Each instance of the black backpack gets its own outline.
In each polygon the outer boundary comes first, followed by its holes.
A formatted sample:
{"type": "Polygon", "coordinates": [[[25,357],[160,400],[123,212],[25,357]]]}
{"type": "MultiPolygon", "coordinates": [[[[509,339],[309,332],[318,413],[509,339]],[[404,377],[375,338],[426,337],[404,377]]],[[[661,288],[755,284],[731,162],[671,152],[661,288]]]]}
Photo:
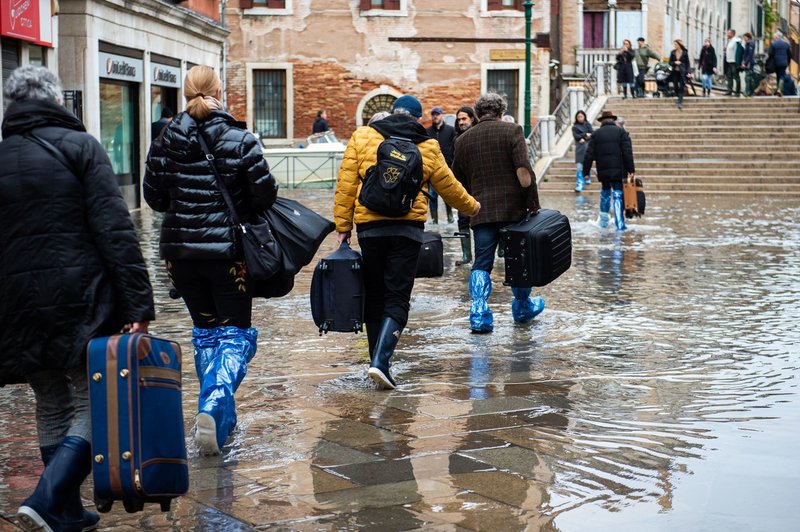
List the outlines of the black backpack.
{"type": "Polygon", "coordinates": [[[410,211],[415,200],[421,191],[423,183],[423,175],[422,156],[416,144],[409,139],[391,136],[382,141],[377,150],[377,163],[367,170],[358,199],[362,205],[379,214],[391,217],[403,217],[410,211]]]}

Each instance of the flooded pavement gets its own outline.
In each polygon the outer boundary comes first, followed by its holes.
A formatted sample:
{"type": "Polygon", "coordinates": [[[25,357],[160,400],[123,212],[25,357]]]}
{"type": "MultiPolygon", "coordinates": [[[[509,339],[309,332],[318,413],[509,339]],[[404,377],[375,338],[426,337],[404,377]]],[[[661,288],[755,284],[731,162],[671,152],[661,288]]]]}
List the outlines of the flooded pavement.
{"type": "MultiPolygon", "coordinates": [[[[189,436],[191,491],[164,514],[153,504],[143,513],[127,515],[119,504],[101,519],[101,530],[407,530],[662,531],[793,530],[800,521],[800,402],[797,385],[800,370],[800,206],[796,200],[738,196],[651,196],[646,216],[623,234],[595,227],[599,189],[594,185],[581,196],[542,196],[543,205],[567,213],[573,225],[573,268],[541,292],[548,307],[530,326],[512,323],[510,289],[502,286],[502,259],[496,261],[490,305],[495,314],[495,332],[487,336],[468,333],[467,268],[454,265],[461,253],[457,240],[445,240],[445,277],[417,280],[409,323],[393,361],[399,387],[395,392],[377,391],[366,377],[365,335],[330,334],[319,338],[307,302],[312,268],[302,271],[290,296],[275,301],[256,301],[254,325],[260,329],[259,350],[238,393],[239,427],[222,458],[200,459],[189,436]]],[[[34,432],[32,394],[19,386],[0,389],[0,509],[6,521],[35,485],[40,468],[34,432]]],[[[192,365],[190,322],[182,302],[168,299],[165,273],[156,259],[158,218],[146,211],[137,215],[157,292],[158,318],[150,332],[180,341],[184,348],[185,416],[189,435],[198,389],[192,365]]],[[[305,191],[289,193],[330,216],[333,191],[305,191]]],[[[335,246],[331,235],[319,255],[329,254],[335,246]]],[[[452,224],[437,226],[444,233],[457,230],[452,224]]],[[[83,496],[90,505],[91,489],[86,483],[83,496]]]]}

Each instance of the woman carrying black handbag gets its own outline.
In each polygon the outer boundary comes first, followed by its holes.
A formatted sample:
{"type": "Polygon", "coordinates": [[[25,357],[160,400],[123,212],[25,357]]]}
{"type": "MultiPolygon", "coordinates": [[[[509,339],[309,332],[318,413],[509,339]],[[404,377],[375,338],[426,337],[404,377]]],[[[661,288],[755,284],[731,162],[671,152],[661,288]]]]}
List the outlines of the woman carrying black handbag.
{"type": "Polygon", "coordinates": [[[153,144],[148,157],[143,190],[145,200],[156,211],[165,212],[161,233],[160,252],[165,260],[170,278],[183,298],[193,321],[193,339],[196,371],[201,384],[195,436],[202,455],[217,455],[236,424],[234,393],[245,376],[248,363],[256,352],[257,329],[251,327],[252,303],[254,284],[247,271],[241,247],[240,223],[256,223],[259,214],[270,208],[277,196],[277,186],[263,155],[260,141],[221,107],[221,80],[211,68],[197,65],[187,72],[184,85],[186,111],[178,114],[153,144]],[[214,156],[213,164],[230,196],[235,215],[231,212],[200,142],[200,134],[214,156]]]}

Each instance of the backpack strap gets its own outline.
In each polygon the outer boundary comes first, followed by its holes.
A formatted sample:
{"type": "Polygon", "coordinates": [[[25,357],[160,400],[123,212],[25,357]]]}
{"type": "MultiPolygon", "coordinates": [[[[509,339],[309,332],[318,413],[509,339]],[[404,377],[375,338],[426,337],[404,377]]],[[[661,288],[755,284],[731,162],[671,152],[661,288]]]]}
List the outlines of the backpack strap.
{"type": "Polygon", "coordinates": [[[35,134],[33,130],[23,133],[23,137],[37,144],[41,147],[73,174],[76,178],[81,179],[81,174],[66,157],[61,150],[45,139],[35,134]]]}

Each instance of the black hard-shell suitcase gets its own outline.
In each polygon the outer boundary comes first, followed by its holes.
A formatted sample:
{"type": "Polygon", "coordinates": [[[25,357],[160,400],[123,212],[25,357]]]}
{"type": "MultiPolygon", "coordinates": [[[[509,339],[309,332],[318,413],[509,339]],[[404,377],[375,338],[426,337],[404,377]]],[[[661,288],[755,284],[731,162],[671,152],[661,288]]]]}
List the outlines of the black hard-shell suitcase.
{"type": "Polygon", "coordinates": [[[539,287],[547,285],[569,269],[571,262],[571,231],[568,217],[555,210],[544,209],[522,221],[503,228],[500,232],[505,248],[505,284],[517,288],[539,287]]]}
{"type": "Polygon", "coordinates": [[[420,278],[440,277],[443,276],[444,266],[442,237],[438,232],[425,232],[423,235],[423,241],[420,250],[415,277],[420,278]]]}
{"type": "Polygon", "coordinates": [[[357,333],[363,331],[364,311],[364,285],[361,254],[351,249],[345,241],[336,252],[320,260],[314,271],[310,292],[310,298],[312,314],[315,324],[319,327],[320,335],[329,331],[357,333]]]}

